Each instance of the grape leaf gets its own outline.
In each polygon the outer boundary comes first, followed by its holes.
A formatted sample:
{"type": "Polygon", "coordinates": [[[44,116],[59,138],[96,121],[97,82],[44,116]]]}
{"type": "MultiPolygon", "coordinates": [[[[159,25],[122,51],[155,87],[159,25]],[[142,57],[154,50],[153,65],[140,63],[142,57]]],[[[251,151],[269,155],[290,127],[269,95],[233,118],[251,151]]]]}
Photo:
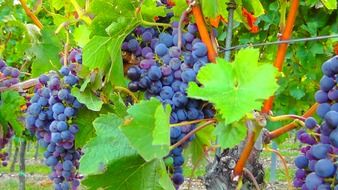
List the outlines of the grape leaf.
{"type": "Polygon", "coordinates": [[[115,93],[111,93],[109,97],[109,100],[111,100],[113,104],[113,109],[115,114],[120,117],[125,117],[127,114],[127,107],[124,102],[124,101],[120,95],[115,93]]]}
{"type": "Polygon", "coordinates": [[[218,123],[215,130],[215,134],[218,138],[220,146],[224,149],[227,148],[231,148],[240,143],[245,138],[247,133],[247,129],[245,126],[238,122],[233,123],[228,125],[223,122],[219,122],[221,123],[218,123]]]}
{"type": "Polygon", "coordinates": [[[202,0],[201,3],[202,7],[203,15],[210,18],[215,18],[219,15],[221,15],[224,17],[222,18],[227,18],[228,11],[227,10],[227,2],[228,4],[229,0],[202,0]]]}
{"type": "Polygon", "coordinates": [[[254,16],[257,17],[258,17],[264,14],[264,8],[260,1],[261,0],[243,0],[243,7],[249,8],[250,6],[250,10],[253,10],[254,16]]]}
{"type": "Polygon", "coordinates": [[[93,137],[95,136],[95,130],[92,123],[99,115],[99,113],[97,112],[91,111],[85,108],[81,108],[77,113],[76,118],[72,121],[78,125],[79,129],[78,133],[75,136],[75,145],[77,148],[82,147],[93,137]]]}
{"type": "Polygon", "coordinates": [[[151,0],[144,0],[144,1],[141,7],[141,12],[143,19],[147,20],[148,21],[154,21],[154,17],[159,16],[166,16],[166,7],[164,6],[157,6],[157,3],[155,1],[151,0]]]}
{"type": "Polygon", "coordinates": [[[224,60],[219,58],[217,60],[217,64],[209,64],[201,68],[197,76],[197,80],[203,85],[201,87],[195,83],[189,83],[189,86],[187,90],[189,97],[200,99],[211,102],[220,113],[227,124],[240,120],[245,114],[255,109],[260,109],[263,101],[274,93],[278,86],[276,82],[276,70],[271,64],[259,64],[258,61],[259,51],[256,49],[248,49],[240,50],[237,54],[234,62],[230,64],[224,60]]]}
{"type": "Polygon", "coordinates": [[[37,43],[34,44],[29,50],[36,58],[32,64],[32,77],[36,77],[51,70],[57,70],[61,67],[59,53],[62,49],[62,45],[60,40],[54,33],[55,29],[46,27],[41,31],[41,42],[37,43]]]}
{"type": "Polygon", "coordinates": [[[327,9],[332,10],[338,9],[337,8],[337,0],[321,0],[321,1],[327,9]]]}
{"type": "MultiPolygon", "coordinates": [[[[118,21],[118,19],[124,17],[132,26],[132,21],[137,19],[135,16],[135,12],[140,3],[139,1],[131,0],[133,1],[127,0],[96,0],[91,2],[90,6],[90,10],[94,15],[95,13],[95,17],[93,20],[91,27],[92,31],[91,35],[108,36],[106,29],[109,26],[113,23],[118,21]]],[[[120,32],[125,32],[129,33],[125,28],[121,28],[120,26],[119,31],[120,32]]],[[[118,33],[117,32],[115,37],[116,37],[120,34],[118,33]]],[[[126,28],[129,25],[125,25],[126,28]]]]}
{"type": "Polygon", "coordinates": [[[83,106],[77,113],[75,118],[73,119],[73,123],[75,123],[78,125],[79,129],[78,133],[75,136],[76,140],[75,141],[75,146],[78,148],[82,148],[91,138],[95,137],[95,130],[93,125],[93,121],[101,115],[99,114],[105,114],[114,112],[114,111],[111,105],[104,104],[100,112],[92,111],[87,109],[83,106]]]}
{"type": "Polygon", "coordinates": [[[71,94],[76,97],[79,102],[85,105],[86,105],[87,108],[94,111],[100,111],[102,107],[103,103],[100,98],[96,96],[93,92],[89,90],[85,90],[84,92],[80,92],[80,89],[76,87],[73,87],[71,90],[71,94]]]}
{"type": "Polygon", "coordinates": [[[21,122],[20,123],[18,119],[22,116],[22,111],[21,113],[20,107],[25,104],[25,98],[21,97],[19,93],[15,91],[6,91],[1,93],[0,112],[0,123],[3,127],[7,127],[9,123],[17,136],[21,136],[24,129],[24,127],[21,122]]]}
{"type": "Polygon", "coordinates": [[[170,110],[167,109],[163,112],[167,113],[157,114],[157,109],[164,109],[160,101],[154,98],[150,99],[152,100],[147,101],[143,101],[130,107],[127,112],[131,116],[125,120],[124,124],[120,128],[126,136],[131,144],[146,161],[149,161],[155,158],[162,158],[168,154],[169,150],[170,143],[169,132],[169,125],[163,126],[159,126],[158,120],[167,120],[166,123],[169,123],[169,118],[170,110]],[[159,137],[154,137],[154,133],[162,135],[159,137]],[[157,132],[160,130],[168,131],[166,132],[157,132]],[[162,137],[162,140],[157,139],[162,137]],[[160,142],[160,145],[156,144],[160,142]]]}
{"type": "Polygon", "coordinates": [[[155,127],[153,131],[153,145],[167,145],[168,142],[170,142],[170,130],[168,130],[169,122],[170,121],[166,118],[170,118],[171,109],[172,108],[168,105],[167,104],[163,110],[163,106],[158,106],[155,111],[155,127]]]}
{"type": "Polygon", "coordinates": [[[195,134],[196,138],[191,142],[187,150],[187,152],[191,153],[191,162],[193,165],[202,164],[206,161],[205,157],[204,150],[205,147],[209,147],[211,144],[215,139],[215,138],[213,135],[213,133],[215,128],[213,125],[209,125],[211,126],[206,127],[199,131],[195,134]]]}
{"type": "Polygon", "coordinates": [[[174,0],[175,4],[172,9],[174,14],[174,17],[171,18],[172,22],[173,20],[177,21],[181,18],[180,17],[184,11],[188,8],[188,6],[186,2],[186,0],[174,0]]]}
{"type": "Polygon", "coordinates": [[[94,36],[86,45],[83,49],[83,64],[89,68],[91,70],[97,68],[101,68],[99,69],[105,70],[107,66],[109,63],[109,53],[107,49],[110,44],[112,40],[110,37],[98,36],[94,36]]]}
{"type": "Polygon", "coordinates": [[[90,32],[87,26],[85,25],[80,25],[80,26],[74,29],[74,40],[76,41],[77,45],[78,45],[83,48],[88,42],[89,40],[89,36],[90,32]]]}
{"type": "Polygon", "coordinates": [[[83,149],[85,153],[81,159],[80,172],[85,175],[103,173],[102,168],[105,168],[108,164],[124,157],[135,155],[136,151],[130,146],[127,139],[119,129],[118,127],[121,125],[123,120],[117,116],[113,114],[105,114],[107,115],[102,115],[94,120],[93,125],[96,132],[96,136],[87,143],[83,149]]]}
{"type": "Polygon", "coordinates": [[[81,183],[88,187],[90,189],[122,190],[142,190],[149,190],[174,190],[172,183],[166,171],[166,169],[162,159],[155,159],[149,162],[145,162],[140,156],[136,155],[127,156],[117,160],[111,163],[104,174],[94,175],[87,176],[81,183]]]}

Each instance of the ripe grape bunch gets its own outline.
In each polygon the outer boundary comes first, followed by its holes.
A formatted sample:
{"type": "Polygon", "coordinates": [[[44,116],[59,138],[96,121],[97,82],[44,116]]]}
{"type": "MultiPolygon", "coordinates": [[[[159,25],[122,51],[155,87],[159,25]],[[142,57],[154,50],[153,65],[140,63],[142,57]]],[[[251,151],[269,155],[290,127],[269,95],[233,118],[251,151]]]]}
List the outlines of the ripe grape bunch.
{"type": "MultiPolygon", "coordinates": [[[[152,28],[137,27],[133,34],[128,36],[122,46],[122,50],[131,53],[137,57],[140,61],[138,65],[129,67],[127,75],[131,81],[127,87],[133,92],[140,91],[145,91],[145,97],[148,99],[152,97],[156,97],[164,104],[169,104],[172,109],[170,123],[176,123],[206,118],[213,116],[213,112],[210,106],[201,101],[191,99],[187,97],[186,89],[189,82],[195,82],[199,69],[208,63],[207,52],[206,46],[197,36],[197,28],[195,24],[188,24],[187,31],[181,36],[182,48],[178,48],[178,23],[173,23],[171,32],[158,32],[152,28]]],[[[188,142],[185,143],[172,150],[166,159],[172,161],[166,162],[172,174],[172,181],[177,189],[184,181],[182,167],[184,160],[182,153],[183,148],[187,146],[188,142]]],[[[184,125],[186,126],[174,127],[170,128],[171,145],[175,144],[196,127],[193,125],[184,125]]],[[[189,138],[189,141],[193,141],[194,135],[189,138]]]]}
{"type": "Polygon", "coordinates": [[[8,66],[7,66],[6,62],[0,59],[0,87],[9,87],[13,85],[18,83],[19,81],[20,72],[18,69],[8,66]]]}
{"type": "Polygon", "coordinates": [[[294,182],[294,186],[303,190],[329,190],[331,189],[338,190],[338,155],[338,88],[337,84],[338,76],[338,56],[336,56],[322,64],[322,70],[324,74],[320,81],[320,90],[317,91],[315,95],[315,100],[319,103],[319,107],[317,109],[317,114],[323,121],[320,126],[319,126],[314,118],[310,117],[305,120],[306,130],[301,130],[297,132],[297,138],[303,143],[308,145],[300,149],[302,154],[295,159],[295,164],[298,169],[295,176],[294,182]]]}
{"type": "Polygon", "coordinates": [[[4,151],[4,149],[7,144],[10,140],[13,135],[13,131],[12,128],[9,127],[4,134],[1,134],[4,136],[0,136],[0,157],[1,165],[5,167],[8,165],[7,159],[8,161],[8,154],[9,156],[8,152],[4,151]]]}
{"type": "Polygon", "coordinates": [[[75,97],[71,95],[70,91],[72,86],[76,85],[78,81],[75,70],[76,65],[70,63],[70,67],[64,66],[60,69],[61,78],[58,74],[42,75],[39,77],[40,87],[36,89],[34,95],[30,100],[30,104],[27,110],[26,123],[26,127],[37,137],[39,142],[46,150],[44,153],[45,160],[45,164],[51,167],[52,172],[49,177],[54,182],[56,190],[77,189],[80,183],[79,180],[82,177],[76,172],[79,166],[79,161],[81,154],[80,150],[75,149],[74,142],[75,136],[78,131],[78,127],[73,121],[79,108],[82,106],[75,97]]]}

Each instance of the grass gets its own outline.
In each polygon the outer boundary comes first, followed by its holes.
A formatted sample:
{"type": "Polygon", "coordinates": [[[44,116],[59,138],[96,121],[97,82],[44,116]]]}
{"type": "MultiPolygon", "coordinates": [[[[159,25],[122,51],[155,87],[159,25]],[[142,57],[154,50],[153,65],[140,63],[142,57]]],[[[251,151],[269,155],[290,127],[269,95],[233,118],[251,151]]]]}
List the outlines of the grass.
{"type": "MultiPolygon", "coordinates": [[[[50,168],[43,164],[39,164],[33,163],[35,164],[27,164],[26,167],[26,173],[29,174],[35,174],[48,175],[50,172],[50,168]]],[[[18,162],[15,166],[15,168],[14,172],[10,172],[10,165],[9,165],[6,167],[1,167],[0,169],[0,173],[18,173],[19,171],[19,166],[18,162]]]]}
{"type": "MultiPolygon", "coordinates": [[[[49,184],[42,184],[38,183],[34,180],[30,179],[26,179],[26,184],[25,186],[26,190],[51,190],[54,188],[49,184]]],[[[0,180],[0,189],[9,190],[19,189],[18,179],[16,179],[12,178],[14,179],[0,180]]]]}

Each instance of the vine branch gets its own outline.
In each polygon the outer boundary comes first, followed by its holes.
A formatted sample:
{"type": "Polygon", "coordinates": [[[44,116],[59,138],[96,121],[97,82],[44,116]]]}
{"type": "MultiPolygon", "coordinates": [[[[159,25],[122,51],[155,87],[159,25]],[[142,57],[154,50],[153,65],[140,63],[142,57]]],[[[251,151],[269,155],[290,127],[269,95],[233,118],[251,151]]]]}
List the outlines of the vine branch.
{"type": "Polygon", "coordinates": [[[209,121],[199,126],[193,130],[191,131],[180,140],[176,143],[170,147],[170,151],[171,150],[181,145],[186,141],[193,135],[198,131],[210,125],[211,124],[216,122],[216,120],[213,120],[209,121]]]}
{"type": "Polygon", "coordinates": [[[199,4],[195,3],[194,7],[193,5],[192,8],[192,12],[194,16],[201,39],[205,44],[207,46],[208,52],[208,57],[211,62],[215,62],[217,54],[217,53],[213,45],[207,29],[202,12],[199,4]]]}
{"type": "Polygon", "coordinates": [[[39,27],[38,28],[42,29],[43,27],[42,23],[40,21],[32,12],[28,7],[25,0],[19,0],[27,16],[29,16],[32,20],[35,25],[39,27]]]}
{"type": "MultiPolygon", "coordinates": [[[[286,23],[285,28],[280,38],[280,40],[286,40],[290,39],[295,21],[299,4],[299,0],[292,0],[291,2],[291,6],[288,14],[286,23]]],[[[288,44],[283,43],[278,46],[278,49],[274,65],[278,70],[280,73],[282,70],[282,68],[286,53],[288,45],[288,44]]],[[[262,109],[262,113],[267,113],[271,110],[273,106],[274,96],[272,96],[267,100],[266,100],[262,109]]]]}
{"type": "MultiPolygon", "coordinates": [[[[297,127],[296,123],[292,122],[282,127],[270,132],[267,134],[268,138],[268,142],[272,139],[279,137],[279,136],[288,132],[296,128],[297,127]]],[[[314,103],[303,115],[304,119],[305,118],[309,117],[314,114],[319,104],[318,103],[314,103]]]]}
{"type": "Polygon", "coordinates": [[[9,90],[16,90],[20,91],[31,88],[32,87],[36,86],[39,82],[38,78],[33,78],[35,79],[29,79],[29,80],[18,83],[9,87],[0,87],[0,92],[3,92],[9,90]]]}

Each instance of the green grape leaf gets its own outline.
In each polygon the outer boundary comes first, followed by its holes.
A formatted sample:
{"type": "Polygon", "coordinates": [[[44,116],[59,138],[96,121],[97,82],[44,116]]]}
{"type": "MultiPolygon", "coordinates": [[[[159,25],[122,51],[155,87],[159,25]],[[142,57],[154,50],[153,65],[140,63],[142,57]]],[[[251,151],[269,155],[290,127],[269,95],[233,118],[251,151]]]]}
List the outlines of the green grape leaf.
{"type": "Polygon", "coordinates": [[[166,105],[164,109],[163,110],[163,106],[158,106],[155,111],[155,126],[153,132],[153,145],[167,145],[168,142],[170,142],[170,130],[168,130],[169,123],[169,119],[167,118],[170,118],[171,109],[170,105],[166,105]]]}
{"type": "Polygon", "coordinates": [[[204,148],[207,147],[211,146],[212,142],[215,141],[215,136],[213,135],[215,127],[213,126],[215,125],[212,125],[208,126],[199,131],[195,134],[196,138],[191,142],[187,150],[187,152],[191,153],[191,162],[193,165],[202,164],[206,161],[204,152],[204,148]]]}
{"type": "Polygon", "coordinates": [[[81,160],[80,171],[82,174],[89,175],[103,173],[102,169],[106,168],[108,164],[124,157],[132,156],[136,154],[136,152],[129,144],[127,139],[119,129],[118,127],[122,124],[123,120],[117,116],[113,114],[105,114],[107,115],[102,115],[94,120],[93,125],[96,132],[96,136],[89,141],[83,148],[85,153],[81,160]]]}
{"type": "MultiPolygon", "coordinates": [[[[127,32],[124,36],[113,40],[113,42],[111,45],[108,49],[108,50],[110,53],[110,59],[112,63],[110,66],[106,77],[111,81],[113,85],[124,86],[126,86],[126,81],[124,77],[123,66],[122,53],[121,48],[124,38],[127,34],[127,32]]],[[[131,32],[131,30],[128,31],[131,32]]]]}
{"type": "Polygon", "coordinates": [[[83,104],[89,109],[93,111],[100,111],[102,107],[103,103],[101,99],[95,95],[92,91],[88,89],[83,92],[80,92],[80,89],[76,87],[73,87],[71,90],[71,94],[76,97],[79,102],[83,104]]]}
{"type": "Polygon", "coordinates": [[[93,125],[93,121],[101,115],[99,114],[105,114],[114,112],[113,108],[109,105],[105,104],[104,106],[103,104],[101,111],[99,112],[89,110],[84,107],[80,108],[77,113],[75,118],[73,119],[73,123],[77,124],[79,128],[78,132],[75,136],[75,144],[76,148],[82,148],[91,138],[95,137],[95,130],[93,125]]]}
{"type": "Polygon", "coordinates": [[[83,64],[89,68],[91,70],[97,68],[101,68],[99,69],[105,70],[110,60],[109,56],[110,54],[107,49],[113,39],[109,37],[99,36],[94,36],[86,45],[83,49],[83,64]]]}
{"type": "Polygon", "coordinates": [[[181,18],[180,17],[184,11],[188,8],[188,6],[186,2],[186,0],[174,0],[175,4],[172,9],[174,14],[174,15],[175,16],[170,19],[173,20],[177,21],[181,18]]]}
{"type": "Polygon", "coordinates": [[[140,2],[133,0],[132,1],[128,0],[96,0],[91,2],[90,6],[90,10],[95,16],[91,25],[92,31],[91,36],[97,35],[104,36],[108,36],[106,29],[113,23],[118,23],[120,18],[124,17],[125,23],[124,25],[115,25],[120,27],[118,32],[116,29],[115,37],[118,37],[120,33],[127,33],[131,32],[127,30],[129,23],[133,28],[133,22],[138,19],[135,15],[136,8],[139,6],[140,2]]]}
{"type": "Polygon", "coordinates": [[[91,189],[121,190],[133,190],[131,189],[139,190],[143,189],[156,190],[173,190],[175,189],[166,171],[166,169],[162,159],[155,159],[149,162],[145,162],[140,156],[136,155],[130,155],[116,160],[109,165],[105,173],[102,174],[86,176],[86,177],[81,183],[91,189]]]}
{"type": "Polygon", "coordinates": [[[242,123],[238,122],[233,123],[228,125],[223,122],[219,122],[221,123],[218,123],[215,130],[215,134],[217,137],[219,141],[220,146],[224,149],[227,148],[231,148],[239,144],[245,138],[247,133],[247,129],[242,123]]]}
{"type": "Polygon", "coordinates": [[[144,0],[141,7],[141,12],[143,19],[147,20],[148,21],[154,21],[154,17],[159,16],[166,16],[166,7],[164,6],[157,6],[157,3],[155,1],[151,0],[144,0]]]}
{"type": "Polygon", "coordinates": [[[74,29],[74,39],[78,46],[82,47],[83,48],[89,41],[89,36],[90,32],[88,27],[85,25],[80,25],[80,26],[74,29]]]}
{"type": "MultiPolygon", "coordinates": [[[[170,142],[169,133],[169,125],[163,126],[159,126],[160,122],[157,120],[167,120],[169,124],[169,116],[170,112],[165,111],[171,111],[167,109],[159,115],[159,111],[155,111],[159,108],[163,110],[163,106],[159,100],[153,98],[148,101],[143,101],[130,107],[127,111],[130,117],[126,118],[124,124],[120,128],[126,136],[131,144],[146,161],[149,161],[155,158],[162,158],[168,154],[169,150],[170,142]],[[159,128],[168,132],[157,132],[160,130],[155,128],[159,128]],[[154,137],[154,130],[156,134],[160,134],[160,137],[154,137]],[[164,140],[159,140],[158,138],[162,138],[164,140]]],[[[164,122],[161,123],[164,124],[164,122]]]]}
{"type": "Polygon", "coordinates": [[[98,116],[99,118],[99,113],[94,111],[89,110],[83,107],[77,113],[76,118],[72,121],[78,125],[79,129],[78,133],[75,136],[75,147],[79,148],[84,146],[91,138],[95,136],[95,130],[92,123],[98,116]]]}
{"type": "Polygon", "coordinates": [[[254,14],[255,17],[258,17],[264,14],[265,12],[263,11],[265,11],[263,6],[260,1],[261,0],[243,0],[243,5],[241,6],[248,8],[250,8],[254,14]]]}
{"type": "Polygon", "coordinates": [[[197,80],[203,85],[201,86],[191,82],[187,90],[189,97],[200,99],[211,102],[220,113],[226,124],[228,124],[239,120],[247,113],[255,109],[260,109],[262,105],[262,102],[274,93],[278,86],[276,80],[276,69],[270,64],[259,64],[258,61],[259,51],[256,49],[242,49],[237,54],[234,63],[229,63],[222,59],[218,58],[216,62],[218,64],[209,64],[201,68],[197,76],[197,80]]]}
{"type": "Polygon", "coordinates": [[[227,10],[227,2],[228,4],[229,0],[202,0],[201,3],[202,7],[203,15],[210,18],[215,18],[220,15],[224,16],[223,17],[223,18],[227,18],[228,11],[227,10]]]}
{"type": "Polygon", "coordinates": [[[62,45],[60,40],[54,33],[55,29],[46,27],[41,31],[41,42],[39,43],[35,43],[28,51],[32,53],[36,58],[32,64],[32,77],[36,77],[51,70],[57,70],[61,67],[59,53],[62,49],[62,45]]]}
{"type": "Polygon", "coordinates": [[[9,123],[11,125],[14,131],[16,136],[21,136],[24,129],[24,128],[23,124],[19,121],[20,117],[22,117],[22,113],[20,109],[21,105],[25,105],[25,98],[21,97],[19,93],[15,91],[6,91],[1,93],[0,112],[0,123],[3,127],[7,127],[9,123]]]}
{"type": "Polygon", "coordinates": [[[109,97],[110,101],[111,100],[113,104],[113,109],[115,114],[120,117],[124,117],[128,114],[127,111],[127,107],[124,102],[124,101],[120,95],[115,93],[111,93],[109,97]]]}
{"type": "Polygon", "coordinates": [[[332,10],[338,9],[337,8],[337,0],[321,0],[321,1],[327,9],[332,10]]]}

